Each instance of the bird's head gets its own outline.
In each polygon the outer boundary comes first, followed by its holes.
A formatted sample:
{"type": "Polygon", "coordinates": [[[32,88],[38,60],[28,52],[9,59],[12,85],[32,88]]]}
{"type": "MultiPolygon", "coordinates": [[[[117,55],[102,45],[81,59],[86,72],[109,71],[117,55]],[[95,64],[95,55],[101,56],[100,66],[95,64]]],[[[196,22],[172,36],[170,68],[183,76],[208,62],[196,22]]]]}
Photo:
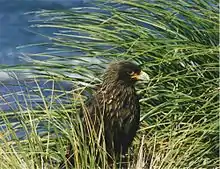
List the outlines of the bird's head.
{"type": "Polygon", "coordinates": [[[147,73],[143,72],[139,66],[131,62],[127,61],[121,61],[117,62],[111,63],[106,71],[105,76],[104,74],[104,79],[111,81],[123,83],[130,85],[133,85],[136,81],[140,80],[144,80],[148,81],[149,79],[149,77],[147,73]]]}

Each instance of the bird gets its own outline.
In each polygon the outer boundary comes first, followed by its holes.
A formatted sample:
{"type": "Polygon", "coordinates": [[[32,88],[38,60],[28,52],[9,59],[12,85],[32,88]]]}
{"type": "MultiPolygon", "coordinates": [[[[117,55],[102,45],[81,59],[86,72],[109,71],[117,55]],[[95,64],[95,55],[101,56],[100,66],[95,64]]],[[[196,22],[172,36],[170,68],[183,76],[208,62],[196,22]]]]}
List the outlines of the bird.
{"type": "Polygon", "coordinates": [[[90,100],[81,109],[82,114],[84,119],[83,121],[86,132],[89,135],[96,133],[97,135],[102,129],[105,143],[106,150],[109,157],[118,157],[127,153],[129,148],[130,147],[138,129],[139,129],[140,111],[139,96],[136,94],[135,85],[137,81],[142,80],[149,81],[149,75],[142,70],[140,66],[135,63],[128,61],[123,60],[110,63],[107,68],[103,75],[103,80],[96,90],[93,94],[90,100]]]}

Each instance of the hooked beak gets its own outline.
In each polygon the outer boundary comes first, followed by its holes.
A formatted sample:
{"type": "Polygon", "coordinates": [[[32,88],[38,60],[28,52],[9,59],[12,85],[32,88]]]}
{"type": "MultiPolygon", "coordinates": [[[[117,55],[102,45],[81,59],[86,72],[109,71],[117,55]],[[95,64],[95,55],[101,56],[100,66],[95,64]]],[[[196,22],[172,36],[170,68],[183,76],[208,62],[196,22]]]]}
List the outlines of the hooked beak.
{"type": "Polygon", "coordinates": [[[138,74],[136,74],[136,73],[132,75],[132,78],[138,80],[149,81],[150,79],[148,74],[143,71],[142,71],[138,74]]]}

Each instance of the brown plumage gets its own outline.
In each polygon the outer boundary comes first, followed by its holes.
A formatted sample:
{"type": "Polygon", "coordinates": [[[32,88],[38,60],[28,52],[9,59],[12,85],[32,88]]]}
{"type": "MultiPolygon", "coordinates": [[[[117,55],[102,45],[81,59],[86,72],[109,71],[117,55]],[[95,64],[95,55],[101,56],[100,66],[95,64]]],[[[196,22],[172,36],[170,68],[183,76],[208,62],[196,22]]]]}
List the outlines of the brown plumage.
{"type": "Polygon", "coordinates": [[[103,81],[91,99],[82,110],[84,115],[84,119],[85,127],[86,131],[91,133],[91,128],[95,130],[96,133],[99,133],[101,124],[104,124],[103,131],[106,147],[107,153],[111,156],[118,156],[121,154],[127,154],[128,149],[132,142],[137,130],[139,127],[140,109],[139,102],[139,98],[136,94],[135,88],[134,86],[136,81],[141,80],[148,80],[149,78],[147,74],[143,72],[139,66],[131,62],[127,61],[118,61],[110,64],[105,73],[103,77],[103,81]]]}

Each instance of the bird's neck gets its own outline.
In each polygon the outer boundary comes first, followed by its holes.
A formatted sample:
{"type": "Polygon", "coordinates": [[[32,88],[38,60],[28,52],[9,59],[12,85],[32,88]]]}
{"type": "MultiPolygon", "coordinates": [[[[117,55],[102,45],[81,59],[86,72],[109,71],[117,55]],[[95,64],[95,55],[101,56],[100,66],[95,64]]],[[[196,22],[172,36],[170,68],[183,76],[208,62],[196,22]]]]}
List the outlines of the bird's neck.
{"type": "Polygon", "coordinates": [[[122,92],[128,91],[129,90],[131,92],[135,92],[135,90],[134,85],[128,84],[122,81],[113,81],[111,82],[106,83],[104,81],[103,84],[101,86],[101,90],[110,93],[108,92],[113,92],[119,90],[122,92]]]}

